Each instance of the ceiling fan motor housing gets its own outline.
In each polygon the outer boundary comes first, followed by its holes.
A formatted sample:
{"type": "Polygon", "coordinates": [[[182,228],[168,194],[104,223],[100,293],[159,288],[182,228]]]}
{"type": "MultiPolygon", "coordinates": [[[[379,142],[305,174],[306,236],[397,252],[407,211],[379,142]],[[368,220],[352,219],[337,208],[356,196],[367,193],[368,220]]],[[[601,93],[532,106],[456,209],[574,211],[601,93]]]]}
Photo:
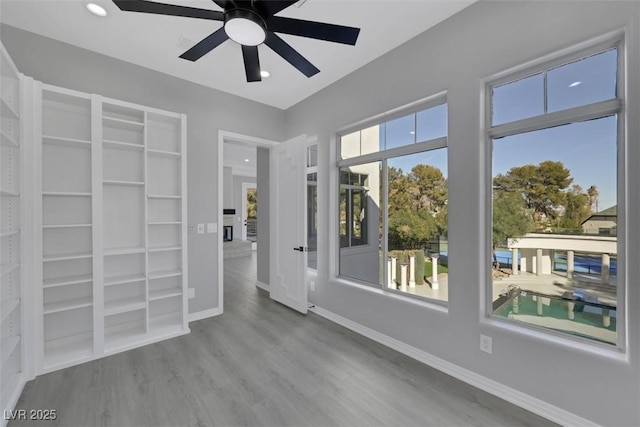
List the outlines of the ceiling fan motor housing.
{"type": "Polygon", "coordinates": [[[252,10],[243,8],[233,8],[224,12],[224,27],[225,31],[230,38],[240,44],[247,46],[256,46],[262,44],[266,37],[267,26],[265,21],[259,14],[252,10]]]}

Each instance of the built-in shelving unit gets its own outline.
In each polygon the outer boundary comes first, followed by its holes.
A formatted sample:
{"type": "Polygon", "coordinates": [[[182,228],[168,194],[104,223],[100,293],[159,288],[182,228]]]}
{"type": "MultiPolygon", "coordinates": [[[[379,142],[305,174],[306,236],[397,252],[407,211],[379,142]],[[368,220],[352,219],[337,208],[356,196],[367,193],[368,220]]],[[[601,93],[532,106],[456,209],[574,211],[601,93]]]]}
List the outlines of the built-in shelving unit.
{"type": "Polygon", "coordinates": [[[42,200],[42,249],[41,253],[42,279],[41,295],[42,309],[41,329],[42,333],[40,372],[44,373],[102,356],[187,332],[186,260],[185,191],[185,116],[42,84],[42,122],[41,127],[42,175],[39,189],[42,200]]]}
{"type": "Polygon", "coordinates": [[[0,131],[0,299],[0,410],[4,411],[13,409],[25,382],[24,351],[24,308],[23,301],[24,289],[23,260],[21,253],[23,237],[21,220],[22,216],[22,190],[21,175],[23,152],[23,145],[21,116],[23,108],[22,102],[22,89],[23,79],[2,45],[0,45],[0,114],[1,118],[0,131]]]}
{"type": "Polygon", "coordinates": [[[40,295],[42,303],[42,315],[38,329],[42,333],[41,352],[42,366],[45,370],[61,363],[68,364],[94,355],[94,285],[93,262],[94,257],[92,199],[93,195],[92,134],[91,118],[92,102],[90,95],[46,85],[41,86],[41,141],[42,175],[38,185],[41,193],[42,213],[41,221],[42,229],[42,289],[40,295]]]}

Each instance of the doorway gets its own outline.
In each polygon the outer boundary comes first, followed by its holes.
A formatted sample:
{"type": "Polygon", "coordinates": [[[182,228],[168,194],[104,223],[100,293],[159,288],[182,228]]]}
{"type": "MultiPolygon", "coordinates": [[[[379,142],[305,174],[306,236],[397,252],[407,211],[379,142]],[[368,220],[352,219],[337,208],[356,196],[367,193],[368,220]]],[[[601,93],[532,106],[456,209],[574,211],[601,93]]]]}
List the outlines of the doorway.
{"type": "Polygon", "coordinates": [[[224,284],[225,250],[232,253],[234,245],[248,245],[248,250],[239,249],[243,257],[252,261],[251,269],[255,269],[257,279],[255,285],[268,291],[269,259],[269,181],[268,177],[269,149],[279,142],[225,131],[218,132],[218,220],[220,232],[231,229],[226,235],[233,235],[232,240],[224,239],[222,234],[218,240],[218,305],[219,314],[224,311],[224,284]],[[255,188],[256,208],[259,194],[261,207],[253,216],[255,220],[255,236],[252,237],[251,220],[248,224],[249,230],[245,225],[247,207],[243,206],[247,199],[245,192],[247,188],[255,188]],[[255,237],[255,242],[250,240],[255,237]]]}

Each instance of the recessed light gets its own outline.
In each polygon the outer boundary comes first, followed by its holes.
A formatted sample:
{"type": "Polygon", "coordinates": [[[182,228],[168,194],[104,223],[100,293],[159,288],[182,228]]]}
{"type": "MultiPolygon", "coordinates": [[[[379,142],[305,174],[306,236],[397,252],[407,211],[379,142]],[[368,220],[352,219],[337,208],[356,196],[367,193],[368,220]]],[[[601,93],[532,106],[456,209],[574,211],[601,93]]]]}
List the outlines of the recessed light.
{"type": "Polygon", "coordinates": [[[412,135],[415,135],[415,131],[410,131],[411,136],[412,135]]]}
{"type": "Polygon", "coordinates": [[[107,14],[106,10],[101,6],[97,4],[93,3],[88,3],[86,6],[89,11],[95,15],[102,17],[105,17],[107,14]]]}
{"type": "Polygon", "coordinates": [[[568,86],[571,88],[575,87],[583,83],[580,81],[575,81],[573,82],[568,86]]]}
{"type": "Polygon", "coordinates": [[[244,162],[248,162],[251,160],[247,158],[246,159],[245,157],[244,162]]]}
{"type": "Polygon", "coordinates": [[[270,77],[270,73],[269,72],[265,70],[261,70],[260,73],[260,74],[262,78],[266,78],[270,77]]]}

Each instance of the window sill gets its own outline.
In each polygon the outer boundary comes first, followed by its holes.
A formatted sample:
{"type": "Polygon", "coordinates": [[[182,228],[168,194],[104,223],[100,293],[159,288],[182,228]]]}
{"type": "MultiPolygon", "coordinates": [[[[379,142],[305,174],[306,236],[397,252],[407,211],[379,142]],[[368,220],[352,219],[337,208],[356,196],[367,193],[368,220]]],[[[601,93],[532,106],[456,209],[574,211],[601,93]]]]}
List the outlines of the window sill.
{"type": "Polygon", "coordinates": [[[577,336],[573,336],[557,331],[546,329],[529,324],[501,318],[497,316],[491,315],[482,319],[481,324],[493,327],[512,334],[529,338],[587,353],[607,359],[625,363],[629,363],[629,355],[624,349],[618,346],[602,343],[577,336]]]}
{"type": "Polygon", "coordinates": [[[358,281],[352,279],[339,276],[333,278],[332,282],[341,285],[348,286],[374,294],[394,299],[403,303],[407,303],[431,310],[443,313],[448,315],[448,302],[428,299],[417,295],[407,294],[399,291],[395,291],[358,281]]]}

